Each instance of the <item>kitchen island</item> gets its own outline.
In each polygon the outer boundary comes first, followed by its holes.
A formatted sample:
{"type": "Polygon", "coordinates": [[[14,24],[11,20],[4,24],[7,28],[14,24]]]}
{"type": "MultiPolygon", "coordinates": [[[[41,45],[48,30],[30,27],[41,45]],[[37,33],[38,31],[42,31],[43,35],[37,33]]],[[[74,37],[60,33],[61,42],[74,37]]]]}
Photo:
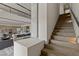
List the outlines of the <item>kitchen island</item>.
{"type": "Polygon", "coordinates": [[[41,40],[37,38],[27,38],[29,39],[18,40],[14,41],[14,56],[39,56],[41,53],[41,51],[44,47],[44,40],[41,40]]]}

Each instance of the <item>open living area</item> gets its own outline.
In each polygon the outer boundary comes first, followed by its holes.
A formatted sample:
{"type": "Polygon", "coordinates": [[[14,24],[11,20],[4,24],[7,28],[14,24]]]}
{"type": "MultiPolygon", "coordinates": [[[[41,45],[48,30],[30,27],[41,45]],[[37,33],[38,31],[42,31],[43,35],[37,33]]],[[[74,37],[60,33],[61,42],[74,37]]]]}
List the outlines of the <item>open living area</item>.
{"type": "Polygon", "coordinates": [[[78,14],[79,10],[79,3],[0,3],[0,56],[79,56],[79,12],[78,14]]]}

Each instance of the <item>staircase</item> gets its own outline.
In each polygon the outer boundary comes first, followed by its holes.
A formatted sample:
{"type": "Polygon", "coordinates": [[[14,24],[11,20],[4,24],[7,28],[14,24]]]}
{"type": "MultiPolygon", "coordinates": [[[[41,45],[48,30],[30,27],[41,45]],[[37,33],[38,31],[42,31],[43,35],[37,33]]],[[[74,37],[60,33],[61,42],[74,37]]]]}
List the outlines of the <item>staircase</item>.
{"type": "Polygon", "coordinates": [[[60,15],[58,21],[54,30],[52,34],[51,39],[49,44],[45,45],[45,47],[42,51],[42,55],[45,56],[79,56],[79,46],[76,42],[76,39],[74,31],[72,22],[70,14],[69,13],[67,14],[60,15]]]}

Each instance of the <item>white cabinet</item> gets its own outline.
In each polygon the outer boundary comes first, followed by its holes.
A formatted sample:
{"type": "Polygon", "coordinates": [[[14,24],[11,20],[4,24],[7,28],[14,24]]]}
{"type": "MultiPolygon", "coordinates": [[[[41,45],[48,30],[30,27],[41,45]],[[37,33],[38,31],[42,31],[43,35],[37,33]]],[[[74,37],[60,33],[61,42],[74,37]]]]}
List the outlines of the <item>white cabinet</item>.
{"type": "Polygon", "coordinates": [[[27,38],[29,39],[25,39],[21,40],[23,39],[15,41],[14,44],[14,55],[17,56],[39,56],[41,53],[41,51],[44,47],[44,42],[45,41],[34,38],[27,38]]]}

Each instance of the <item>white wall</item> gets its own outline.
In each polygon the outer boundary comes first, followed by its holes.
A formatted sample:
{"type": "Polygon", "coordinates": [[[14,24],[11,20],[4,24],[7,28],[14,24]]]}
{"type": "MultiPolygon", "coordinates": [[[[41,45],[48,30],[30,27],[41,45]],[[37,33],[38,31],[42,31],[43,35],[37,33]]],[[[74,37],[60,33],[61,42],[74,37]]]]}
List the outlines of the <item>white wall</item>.
{"type": "Polygon", "coordinates": [[[62,3],[60,3],[60,14],[64,14],[64,4],[62,3]]]}
{"type": "Polygon", "coordinates": [[[52,32],[54,28],[58,18],[59,14],[59,4],[55,4],[51,3],[50,4],[42,3],[43,4],[39,4],[39,14],[38,12],[39,16],[39,39],[45,40],[46,44],[48,43],[52,32]]]}
{"type": "Polygon", "coordinates": [[[38,4],[38,9],[37,9],[37,4],[32,4],[32,12],[31,15],[32,15],[32,18],[31,18],[31,33],[32,34],[31,37],[36,37],[37,38],[37,34],[39,39],[41,39],[41,40],[45,40],[46,45],[49,42],[49,40],[52,33],[56,23],[59,15],[59,4],[56,3],[50,3],[50,4],[47,4],[47,3],[40,3],[38,4]],[[39,28],[37,29],[37,28],[39,28]],[[38,11],[37,11],[38,10],[38,11]],[[38,15],[37,14],[38,14],[38,15]],[[38,18],[37,18],[38,17],[38,18]]]}
{"type": "Polygon", "coordinates": [[[48,9],[47,12],[47,36],[48,38],[46,39],[50,39],[50,37],[54,29],[56,23],[58,19],[59,13],[59,4],[54,4],[50,3],[46,5],[48,6],[47,9],[48,9]]]}
{"type": "Polygon", "coordinates": [[[39,11],[38,15],[39,13],[38,17],[39,16],[38,20],[39,18],[39,24],[38,22],[39,27],[38,25],[39,29],[39,39],[47,41],[45,42],[48,43],[47,38],[47,4],[45,3],[41,3],[40,2],[39,7],[38,13],[39,11]]]}
{"type": "Polygon", "coordinates": [[[32,4],[31,5],[31,37],[33,37],[37,38],[37,5],[38,4],[34,3],[32,4]]]}
{"type": "MultiPolygon", "coordinates": [[[[73,12],[77,18],[78,22],[79,20],[79,12],[78,14],[79,10],[79,4],[77,3],[72,3],[74,4],[70,4],[71,8],[73,12]]],[[[75,19],[71,13],[73,22],[75,33],[76,33],[76,37],[78,37],[79,35],[79,28],[75,20],[75,19]]],[[[78,39],[78,43],[79,43],[79,39],[77,38],[78,39]]]]}

